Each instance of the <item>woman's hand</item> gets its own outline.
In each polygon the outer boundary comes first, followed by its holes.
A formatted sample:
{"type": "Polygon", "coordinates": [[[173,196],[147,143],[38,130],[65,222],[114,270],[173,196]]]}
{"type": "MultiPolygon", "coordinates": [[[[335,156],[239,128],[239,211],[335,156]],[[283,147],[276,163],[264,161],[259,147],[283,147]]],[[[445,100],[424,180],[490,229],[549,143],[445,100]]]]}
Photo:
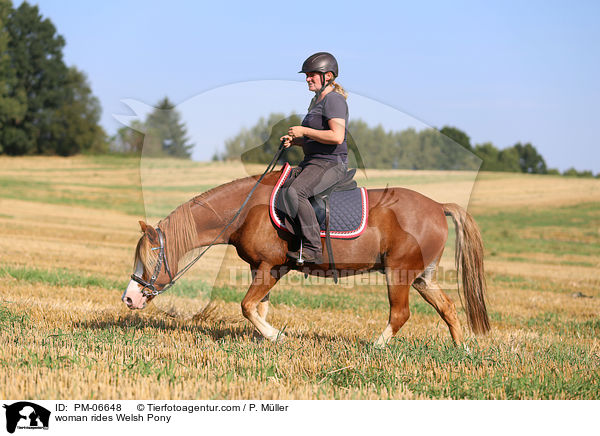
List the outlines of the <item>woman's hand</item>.
{"type": "Polygon", "coordinates": [[[287,135],[280,137],[280,141],[283,141],[284,143],[284,148],[288,148],[293,145],[292,142],[293,138],[291,136],[287,135]]]}
{"type": "Polygon", "coordinates": [[[305,127],[301,126],[291,126],[288,131],[288,135],[292,137],[292,139],[297,138],[302,138],[305,134],[305,127]]]}
{"type": "Polygon", "coordinates": [[[288,148],[294,145],[302,146],[304,141],[304,134],[305,128],[301,126],[294,126],[289,128],[288,135],[285,135],[280,138],[280,141],[284,141],[284,148],[288,148]]]}

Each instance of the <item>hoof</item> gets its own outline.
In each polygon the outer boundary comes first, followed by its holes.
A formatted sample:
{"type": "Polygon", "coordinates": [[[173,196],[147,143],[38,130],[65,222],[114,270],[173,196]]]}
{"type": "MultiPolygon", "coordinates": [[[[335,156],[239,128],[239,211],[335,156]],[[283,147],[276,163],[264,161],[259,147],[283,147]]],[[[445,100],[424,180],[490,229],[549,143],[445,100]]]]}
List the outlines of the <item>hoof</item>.
{"type": "Polygon", "coordinates": [[[287,336],[282,332],[278,332],[278,333],[268,337],[269,341],[273,342],[274,343],[282,343],[286,341],[287,340],[287,336]]]}
{"type": "Polygon", "coordinates": [[[387,346],[387,344],[385,340],[382,340],[384,339],[380,337],[373,345],[373,348],[379,350],[384,350],[387,346]]]}

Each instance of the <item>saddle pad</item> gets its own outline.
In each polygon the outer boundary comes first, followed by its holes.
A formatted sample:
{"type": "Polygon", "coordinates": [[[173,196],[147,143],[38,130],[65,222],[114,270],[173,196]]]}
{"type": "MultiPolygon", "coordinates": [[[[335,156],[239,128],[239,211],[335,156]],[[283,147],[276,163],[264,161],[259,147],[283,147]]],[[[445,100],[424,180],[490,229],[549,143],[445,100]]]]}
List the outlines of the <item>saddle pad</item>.
{"type": "MultiPolygon", "coordinates": [[[[330,237],[335,238],[348,239],[357,237],[363,232],[366,227],[368,218],[368,196],[365,188],[362,187],[347,191],[335,191],[330,194],[330,237]]],[[[281,188],[284,184],[292,171],[292,167],[286,163],[278,180],[271,194],[270,201],[270,215],[273,222],[278,228],[289,231],[284,224],[285,220],[280,196],[281,188]]],[[[326,237],[325,221],[320,222],[320,230],[321,237],[326,237]]]]}

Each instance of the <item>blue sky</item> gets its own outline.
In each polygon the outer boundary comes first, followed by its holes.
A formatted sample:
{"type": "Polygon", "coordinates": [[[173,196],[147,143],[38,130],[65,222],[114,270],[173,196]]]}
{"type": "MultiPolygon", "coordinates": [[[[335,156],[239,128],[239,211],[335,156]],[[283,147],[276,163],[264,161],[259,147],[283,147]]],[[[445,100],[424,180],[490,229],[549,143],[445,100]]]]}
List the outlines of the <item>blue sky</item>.
{"type": "MultiPolygon", "coordinates": [[[[518,142],[531,142],[542,153],[550,167],[600,170],[600,146],[596,129],[600,115],[600,25],[600,2],[533,1],[521,2],[362,2],[350,3],[312,2],[227,2],[141,1],[69,2],[57,0],[42,0],[37,3],[43,16],[50,18],[67,41],[64,61],[85,71],[103,109],[102,124],[111,135],[121,125],[112,114],[132,114],[122,99],[132,99],[151,105],[166,95],[182,108],[189,101],[221,87],[223,107],[249,104],[233,85],[250,81],[296,82],[295,92],[286,93],[267,87],[255,111],[240,118],[223,110],[223,118],[211,125],[212,132],[194,133],[210,140],[202,146],[201,158],[208,158],[221,146],[222,138],[231,137],[250,120],[273,111],[303,111],[311,97],[297,71],[305,57],[317,51],[330,51],[339,59],[341,84],[352,93],[349,99],[350,116],[365,118],[372,125],[380,120],[387,129],[405,128],[364,102],[373,101],[406,115],[418,124],[440,127],[448,124],[464,130],[475,144],[490,141],[500,149],[518,142]]],[[[200,115],[192,112],[182,115],[193,132],[200,115]]]]}

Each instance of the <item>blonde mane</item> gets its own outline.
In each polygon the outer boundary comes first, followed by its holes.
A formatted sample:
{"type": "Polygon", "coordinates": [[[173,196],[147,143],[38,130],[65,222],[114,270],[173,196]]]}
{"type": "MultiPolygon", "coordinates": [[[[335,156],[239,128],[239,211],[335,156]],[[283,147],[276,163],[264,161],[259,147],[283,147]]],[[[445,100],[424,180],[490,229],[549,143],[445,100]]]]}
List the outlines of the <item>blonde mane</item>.
{"type": "MultiPolygon", "coordinates": [[[[191,210],[190,202],[189,201],[179,206],[168,216],[158,223],[158,227],[164,232],[166,240],[166,255],[171,263],[171,268],[175,268],[174,259],[179,260],[184,254],[193,249],[197,238],[197,234],[195,222],[191,210]]],[[[154,254],[158,254],[155,249],[154,254]]]]}
{"type": "MultiPolygon", "coordinates": [[[[176,269],[175,260],[179,261],[185,254],[193,249],[197,241],[197,232],[195,223],[191,208],[193,203],[208,208],[214,212],[217,217],[222,218],[208,201],[208,198],[228,188],[233,184],[244,181],[248,182],[255,181],[258,176],[250,176],[243,178],[237,179],[211,189],[193,198],[189,201],[180,205],[169,215],[158,223],[158,227],[164,232],[166,241],[166,255],[171,269],[176,269]]],[[[142,237],[138,242],[136,249],[136,260],[139,256],[147,271],[151,271],[158,260],[158,250],[151,250],[151,245],[147,238],[142,237]]]]}

